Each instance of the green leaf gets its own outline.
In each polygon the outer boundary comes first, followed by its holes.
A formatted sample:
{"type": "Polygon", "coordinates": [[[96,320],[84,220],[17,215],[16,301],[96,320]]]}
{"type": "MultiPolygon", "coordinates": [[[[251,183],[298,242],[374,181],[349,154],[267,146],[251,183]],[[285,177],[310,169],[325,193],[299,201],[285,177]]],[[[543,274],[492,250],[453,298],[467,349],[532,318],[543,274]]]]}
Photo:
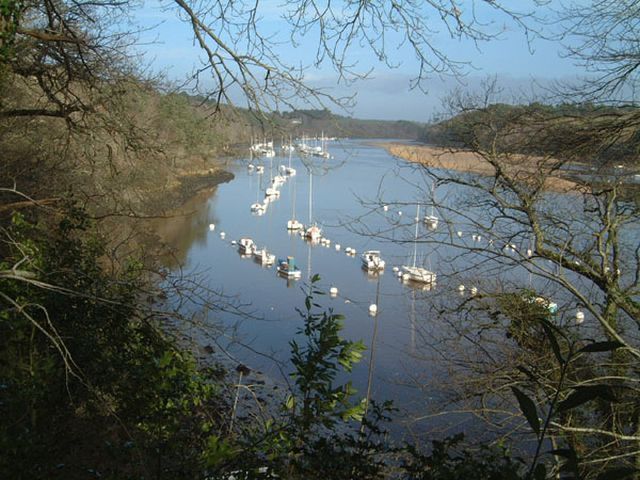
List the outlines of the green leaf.
{"type": "Polygon", "coordinates": [[[293,410],[295,404],[295,400],[293,396],[292,395],[288,395],[285,402],[285,408],[288,410],[293,410]]]}
{"type": "Polygon", "coordinates": [[[512,390],[518,401],[521,410],[523,414],[527,420],[530,426],[534,431],[538,436],[540,432],[540,423],[535,404],[531,399],[520,390],[516,387],[511,387],[512,390]]]}
{"type": "Polygon", "coordinates": [[[618,467],[605,471],[598,475],[597,480],[622,480],[629,477],[634,474],[638,472],[638,469],[630,467],[618,467]]]}
{"type": "Polygon", "coordinates": [[[592,386],[576,388],[568,397],[559,404],[557,411],[560,412],[575,408],[599,397],[605,400],[612,401],[616,401],[615,397],[610,387],[606,385],[594,385],[592,386]]]}
{"type": "Polygon", "coordinates": [[[546,335],[548,338],[551,345],[552,350],[556,358],[560,364],[564,364],[565,362],[560,350],[560,348],[553,330],[552,326],[546,321],[542,321],[541,324],[544,330],[546,335]]]}
{"type": "Polygon", "coordinates": [[[578,352],[583,352],[587,353],[591,352],[603,352],[612,351],[625,346],[621,343],[616,341],[604,341],[602,342],[595,342],[588,345],[580,349],[578,352]]]}

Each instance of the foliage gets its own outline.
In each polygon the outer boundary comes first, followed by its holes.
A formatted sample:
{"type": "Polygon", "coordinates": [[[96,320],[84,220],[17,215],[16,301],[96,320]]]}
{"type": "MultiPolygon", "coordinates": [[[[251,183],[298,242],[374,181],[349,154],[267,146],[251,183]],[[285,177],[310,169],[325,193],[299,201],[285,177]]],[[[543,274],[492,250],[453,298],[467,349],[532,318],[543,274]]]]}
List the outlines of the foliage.
{"type": "Polygon", "coordinates": [[[144,317],[137,300],[137,289],[141,286],[140,265],[133,262],[117,277],[108,277],[103,270],[100,259],[104,251],[99,239],[90,237],[90,227],[82,213],[69,211],[58,223],[34,224],[17,215],[5,235],[5,252],[0,283],[2,310],[0,317],[0,412],[3,419],[0,428],[0,470],[3,478],[85,478],[86,472],[106,476],[140,476],[153,471],[159,478],[170,473],[171,478],[191,477],[190,473],[198,470],[198,450],[203,448],[207,432],[215,428],[217,392],[210,380],[215,372],[200,371],[189,356],[164,339],[151,317],[144,317]],[[188,426],[196,419],[198,428],[188,426]]]}

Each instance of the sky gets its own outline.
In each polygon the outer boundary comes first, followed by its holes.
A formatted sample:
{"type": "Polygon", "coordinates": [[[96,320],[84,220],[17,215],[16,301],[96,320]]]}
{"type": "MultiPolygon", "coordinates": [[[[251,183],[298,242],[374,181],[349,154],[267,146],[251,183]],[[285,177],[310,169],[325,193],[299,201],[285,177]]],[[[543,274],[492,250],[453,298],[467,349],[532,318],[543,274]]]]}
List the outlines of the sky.
{"type": "MultiPolygon", "coordinates": [[[[451,37],[438,18],[430,19],[428,25],[434,29],[429,40],[450,58],[467,63],[460,77],[432,75],[418,89],[411,86],[419,67],[414,53],[393,34],[387,37],[387,50],[396,68],[389,68],[378,60],[368,48],[354,47],[349,56],[350,60],[358,61],[359,71],[370,71],[369,78],[349,85],[338,81],[338,74],[327,63],[308,69],[306,78],[312,86],[326,88],[335,96],[356,95],[354,107],[342,111],[334,106],[327,106],[334,112],[359,118],[363,118],[427,122],[443,112],[443,99],[454,89],[478,89],[481,82],[489,76],[495,76],[503,90],[504,100],[515,97],[529,99],[544,94],[545,87],[559,80],[573,80],[584,74],[572,60],[563,56],[563,49],[559,42],[540,38],[528,39],[523,30],[503,14],[476,2],[475,13],[485,31],[500,32],[498,38],[479,43],[451,37]]],[[[140,49],[155,70],[164,72],[169,80],[181,81],[196,67],[202,65],[203,54],[195,44],[190,25],[181,19],[173,2],[164,0],[147,1],[135,15],[136,21],[149,30],[142,33],[140,49]]],[[[312,62],[317,42],[317,31],[311,31],[304,37],[298,37],[299,45],[295,49],[288,36],[286,24],[281,18],[285,8],[282,0],[261,1],[261,14],[257,22],[258,28],[282,43],[273,48],[279,58],[294,65],[312,62]]],[[[529,0],[519,0],[505,4],[517,4],[519,8],[545,15],[542,10],[533,8],[529,0]]],[[[471,9],[473,0],[464,0],[462,6],[471,9]]],[[[244,106],[243,99],[236,95],[238,106],[244,106]]],[[[547,25],[545,32],[551,33],[547,25]]]]}

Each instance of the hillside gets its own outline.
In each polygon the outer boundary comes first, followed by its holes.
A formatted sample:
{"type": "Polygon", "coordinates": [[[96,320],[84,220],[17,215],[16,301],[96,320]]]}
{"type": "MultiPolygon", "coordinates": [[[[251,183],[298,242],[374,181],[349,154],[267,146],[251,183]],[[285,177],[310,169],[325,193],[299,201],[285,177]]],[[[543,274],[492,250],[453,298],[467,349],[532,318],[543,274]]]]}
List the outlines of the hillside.
{"type": "Polygon", "coordinates": [[[633,107],[621,108],[590,104],[571,105],[567,104],[551,105],[534,103],[527,105],[494,104],[481,108],[472,108],[446,120],[426,126],[418,137],[420,141],[433,146],[538,156],[548,156],[598,166],[610,166],[622,164],[634,165],[640,148],[640,137],[635,126],[640,115],[640,109],[633,107]]]}

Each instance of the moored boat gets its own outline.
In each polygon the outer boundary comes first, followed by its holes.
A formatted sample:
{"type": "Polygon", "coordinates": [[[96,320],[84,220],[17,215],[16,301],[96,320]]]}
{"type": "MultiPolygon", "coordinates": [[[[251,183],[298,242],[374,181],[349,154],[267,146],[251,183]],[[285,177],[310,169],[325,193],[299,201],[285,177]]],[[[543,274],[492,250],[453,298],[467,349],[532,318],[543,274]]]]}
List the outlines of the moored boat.
{"type": "Polygon", "coordinates": [[[288,278],[292,278],[296,279],[301,278],[301,272],[299,268],[295,265],[295,261],[294,257],[290,256],[285,259],[279,259],[277,267],[277,273],[282,276],[288,278]]]}
{"type": "Polygon", "coordinates": [[[251,238],[240,238],[238,242],[237,242],[240,253],[246,255],[251,255],[255,250],[256,246],[254,242],[251,238]]]}
{"type": "Polygon", "coordinates": [[[380,251],[376,250],[370,250],[364,252],[361,256],[362,264],[363,268],[369,271],[379,271],[384,269],[385,265],[385,261],[381,257],[380,251]]]}

